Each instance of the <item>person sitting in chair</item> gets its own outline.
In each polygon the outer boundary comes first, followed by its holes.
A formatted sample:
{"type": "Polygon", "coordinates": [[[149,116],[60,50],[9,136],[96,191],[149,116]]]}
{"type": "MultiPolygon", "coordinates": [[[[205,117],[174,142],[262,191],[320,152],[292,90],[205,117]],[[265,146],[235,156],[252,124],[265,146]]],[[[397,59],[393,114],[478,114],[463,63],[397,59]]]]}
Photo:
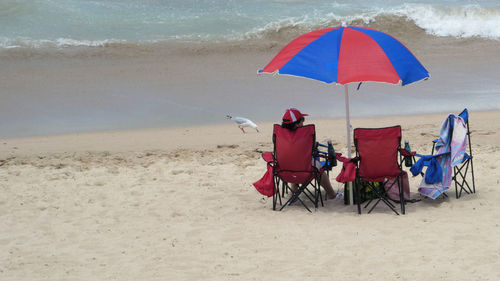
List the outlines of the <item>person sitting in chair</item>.
{"type": "MultiPolygon", "coordinates": [[[[294,108],[288,108],[283,115],[281,127],[290,130],[295,130],[300,127],[304,126],[305,117],[309,115],[301,113],[298,109],[294,108]]],[[[322,172],[320,184],[325,190],[329,199],[334,199],[339,195],[334,190],[332,186],[326,171],[322,172]]],[[[322,168],[323,164],[318,160],[313,158],[314,164],[318,170],[322,168]]],[[[291,184],[291,189],[295,192],[298,188],[298,184],[291,184]]]]}

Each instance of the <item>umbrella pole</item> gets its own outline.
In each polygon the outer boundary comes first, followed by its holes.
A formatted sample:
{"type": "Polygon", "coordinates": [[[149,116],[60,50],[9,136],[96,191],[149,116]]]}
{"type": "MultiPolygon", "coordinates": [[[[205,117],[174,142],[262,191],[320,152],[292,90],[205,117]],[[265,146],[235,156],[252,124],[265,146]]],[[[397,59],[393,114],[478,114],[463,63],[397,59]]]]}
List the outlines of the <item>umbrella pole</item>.
{"type": "MultiPolygon", "coordinates": [[[[347,139],[347,154],[348,158],[351,158],[351,129],[350,118],[349,105],[348,86],[346,83],[344,86],[345,91],[345,95],[346,115],[346,119],[347,139]]],[[[348,184],[349,194],[349,198],[350,206],[354,204],[353,196],[353,192],[352,183],[348,181],[347,186],[348,184]]]]}

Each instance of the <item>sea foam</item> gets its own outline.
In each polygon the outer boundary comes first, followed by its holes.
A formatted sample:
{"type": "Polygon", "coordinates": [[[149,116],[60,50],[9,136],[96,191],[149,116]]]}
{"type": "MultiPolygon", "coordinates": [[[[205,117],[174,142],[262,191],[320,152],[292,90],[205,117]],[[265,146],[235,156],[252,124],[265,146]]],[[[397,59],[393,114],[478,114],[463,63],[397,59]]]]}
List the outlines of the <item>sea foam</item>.
{"type": "Polygon", "coordinates": [[[361,24],[367,26],[376,24],[378,29],[382,30],[389,33],[401,30],[412,30],[407,26],[414,25],[424,30],[427,34],[439,37],[450,36],[458,38],[465,38],[478,37],[497,40],[500,40],[500,7],[486,8],[475,5],[456,7],[442,7],[424,4],[407,4],[397,8],[381,8],[377,10],[364,13],[356,13],[345,15],[341,15],[334,13],[330,13],[323,15],[306,16],[289,18],[282,20],[271,22],[261,27],[254,28],[243,35],[242,38],[271,37],[275,34],[296,29],[298,34],[299,33],[316,28],[340,25],[354,25],[361,24]],[[395,25],[394,22],[400,23],[395,25]]]}
{"type": "Polygon", "coordinates": [[[460,7],[445,8],[428,5],[407,5],[404,7],[393,11],[394,14],[404,16],[413,21],[418,26],[425,30],[429,34],[437,36],[451,36],[461,38],[476,37],[480,37],[492,39],[500,39],[500,7],[486,8],[475,5],[471,5],[460,7]]]}

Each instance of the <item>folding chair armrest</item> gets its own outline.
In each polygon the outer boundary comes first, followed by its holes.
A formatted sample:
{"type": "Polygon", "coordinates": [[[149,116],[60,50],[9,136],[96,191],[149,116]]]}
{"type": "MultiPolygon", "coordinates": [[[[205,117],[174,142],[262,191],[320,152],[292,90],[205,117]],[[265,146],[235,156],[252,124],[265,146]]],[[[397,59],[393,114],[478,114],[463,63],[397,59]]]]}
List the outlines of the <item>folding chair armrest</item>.
{"type": "Polygon", "coordinates": [[[437,143],[440,139],[439,138],[432,141],[432,147],[431,154],[434,154],[434,151],[437,143]]]}
{"type": "Polygon", "coordinates": [[[272,152],[263,152],[261,155],[262,157],[268,164],[274,162],[274,157],[272,152]]]}
{"type": "Polygon", "coordinates": [[[321,158],[326,158],[328,156],[328,152],[320,151],[321,150],[316,150],[313,154],[315,155],[313,156],[323,157],[321,158]]]}
{"type": "Polygon", "coordinates": [[[404,156],[407,157],[414,156],[416,155],[416,151],[412,151],[410,152],[404,149],[405,148],[400,148],[399,151],[403,157],[404,156]]]}
{"type": "Polygon", "coordinates": [[[321,158],[328,159],[328,155],[326,154],[319,153],[315,156],[321,158]]]}
{"type": "Polygon", "coordinates": [[[316,157],[328,158],[329,154],[329,151],[323,151],[318,148],[321,147],[328,148],[328,145],[325,145],[318,142],[316,142],[316,145],[314,150],[313,151],[313,156],[316,157]]]}
{"type": "Polygon", "coordinates": [[[355,158],[351,158],[350,161],[350,162],[357,163],[359,162],[360,158],[361,157],[353,157],[355,158]]]}
{"type": "Polygon", "coordinates": [[[350,162],[357,163],[359,161],[359,157],[349,158],[343,157],[341,153],[336,153],[336,157],[338,161],[345,163],[350,162]]]}
{"type": "Polygon", "coordinates": [[[316,145],[319,146],[327,148],[329,146],[319,143],[320,142],[316,142],[316,145]]]}

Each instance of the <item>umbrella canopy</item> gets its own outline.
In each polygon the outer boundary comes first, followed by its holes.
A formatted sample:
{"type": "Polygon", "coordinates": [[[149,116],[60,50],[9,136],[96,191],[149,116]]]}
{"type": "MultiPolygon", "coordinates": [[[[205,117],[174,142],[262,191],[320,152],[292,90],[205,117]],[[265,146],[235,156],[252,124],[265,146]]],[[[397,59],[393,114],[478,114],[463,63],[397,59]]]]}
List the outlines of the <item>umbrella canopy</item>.
{"type": "MultiPolygon", "coordinates": [[[[396,39],[385,33],[370,28],[349,26],[341,26],[317,30],[304,34],[294,39],[287,45],[262,69],[257,73],[273,73],[303,77],[329,83],[335,83],[344,85],[345,90],[348,157],[351,158],[351,142],[350,135],[351,129],[349,111],[348,89],[347,84],[352,83],[369,81],[405,85],[428,78],[429,73],[408,49],[396,39]]],[[[352,188],[350,188],[350,198],[352,198],[352,188]]]]}
{"type": "Polygon", "coordinates": [[[285,74],[309,78],[329,83],[335,82],[342,85],[355,82],[371,81],[405,85],[417,81],[428,78],[428,72],[407,48],[397,40],[388,34],[370,28],[348,26],[344,27],[327,28],[314,31],[299,36],[282,49],[259,73],[272,73],[285,74]]]}

